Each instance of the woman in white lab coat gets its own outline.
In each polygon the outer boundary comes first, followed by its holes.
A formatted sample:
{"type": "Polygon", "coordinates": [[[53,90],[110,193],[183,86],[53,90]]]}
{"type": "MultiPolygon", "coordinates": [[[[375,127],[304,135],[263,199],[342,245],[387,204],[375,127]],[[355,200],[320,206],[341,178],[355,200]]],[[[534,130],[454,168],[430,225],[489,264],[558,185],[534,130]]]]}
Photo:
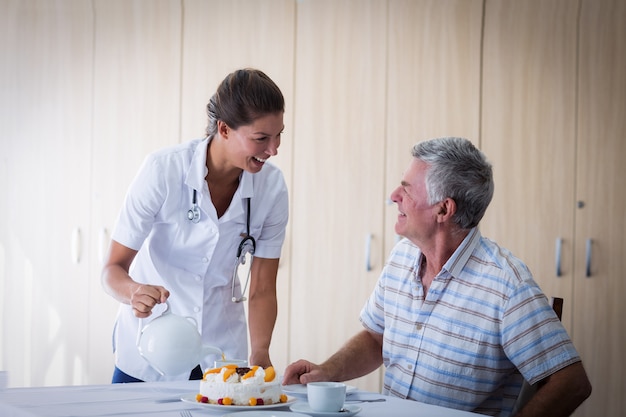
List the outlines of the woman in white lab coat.
{"type": "Polygon", "coordinates": [[[280,90],[270,78],[257,69],[242,69],[227,75],[207,105],[208,122],[207,137],[157,151],[147,157],[128,191],[112,236],[112,240],[102,273],[103,287],[121,303],[114,330],[115,370],[112,382],[197,379],[215,358],[209,357],[197,367],[178,375],[161,375],[142,358],[137,349],[138,329],[162,312],[166,299],[173,314],[192,317],[197,321],[203,344],[221,347],[226,357],[249,359],[250,365],[271,366],[269,347],[277,313],[276,282],[278,264],[288,218],[288,194],[283,176],[278,168],[266,161],[277,153],[283,129],[284,98],[280,90]],[[237,257],[240,246],[254,250],[250,279],[248,324],[245,318],[243,304],[246,278],[236,279],[237,257]],[[248,352],[248,325],[252,352],[248,352]]]}

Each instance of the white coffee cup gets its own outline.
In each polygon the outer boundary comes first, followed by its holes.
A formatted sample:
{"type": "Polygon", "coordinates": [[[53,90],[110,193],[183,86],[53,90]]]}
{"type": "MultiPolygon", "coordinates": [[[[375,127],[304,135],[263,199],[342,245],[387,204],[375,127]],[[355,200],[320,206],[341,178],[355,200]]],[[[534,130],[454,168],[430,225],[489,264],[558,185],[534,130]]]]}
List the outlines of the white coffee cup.
{"type": "Polygon", "coordinates": [[[215,368],[224,367],[222,366],[231,365],[235,365],[238,367],[248,367],[248,361],[244,359],[225,359],[221,360],[215,360],[214,364],[215,368]]]}
{"type": "Polygon", "coordinates": [[[346,393],[346,386],[344,383],[334,382],[312,382],[307,384],[307,392],[308,404],[313,411],[322,412],[337,412],[342,409],[345,401],[346,393]]]}

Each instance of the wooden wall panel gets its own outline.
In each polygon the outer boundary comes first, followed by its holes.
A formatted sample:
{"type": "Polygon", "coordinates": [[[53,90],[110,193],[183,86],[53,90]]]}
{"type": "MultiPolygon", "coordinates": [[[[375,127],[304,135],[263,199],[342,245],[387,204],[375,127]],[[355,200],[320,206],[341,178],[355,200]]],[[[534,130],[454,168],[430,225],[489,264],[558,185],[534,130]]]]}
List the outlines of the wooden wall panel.
{"type": "MultiPolygon", "coordinates": [[[[480,82],[480,64],[482,17],[482,0],[423,1],[403,0],[390,0],[389,5],[389,36],[387,58],[388,75],[387,80],[386,141],[385,153],[386,167],[385,200],[399,184],[403,174],[411,160],[411,147],[419,141],[441,136],[462,136],[478,144],[479,136],[480,82]]],[[[390,204],[386,210],[385,236],[386,240],[384,256],[388,255],[396,241],[394,227],[398,213],[396,204],[390,204]]]]}
{"type": "Polygon", "coordinates": [[[90,235],[89,220],[91,203],[88,196],[90,155],[92,59],[92,3],[80,1],[6,0],[0,3],[0,57],[0,188],[4,191],[0,209],[0,368],[9,371],[11,386],[32,385],[78,384],[87,382],[86,334],[88,323],[86,315],[89,270],[86,242],[90,235]],[[73,235],[76,239],[76,260],[71,251],[73,235]]]}
{"type": "Polygon", "coordinates": [[[576,39],[578,4],[568,0],[546,2],[541,0],[522,1],[487,1],[485,12],[482,88],[482,128],[481,147],[493,162],[496,188],[493,201],[482,223],[482,233],[509,249],[529,266],[536,280],[547,295],[564,298],[563,324],[571,331],[572,319],[572,260],[573,242],[575,157],[576,133],[574,120],[576,116],[576,39]],[[556,276],[556,239],[562,239],[562,276],[556,276]]]}
{"type": "MultiPolygon", "coordinates": [[[[294,174],[292,190],[292,305],[290,329],[290,360],[305,358],[318,362],[324,360],[362,327],[358,319],[359,312],[373,288],[382,264],[381,253],[383,207],[385,86],[386,74],[386,2],[377,0],[362,1],[304,0],[297,3],[297,42],[296,46],[294,174]],[[371,257],[366,256],[366,239],[370,234],[372,238],[371,257]],[[373,270],[365,270],[369,260],[373,270]]],[[[374,373],[356,382],[361,388],[378,390],[380,385],[378,373],[374,373]]]]}
{"type": "Polygon", "coordinates": [[[576,201],[582,202],[582,207],[576,210],[576,231],[574,301],[575,305],[573,339],[582,356],[593,386],[593,394],[576,415],[581,416],[622,416],[626,407],[626,390],[624,349],[626,345],[626,314],[623,301],[626,294],[626,281],[623,274],[626,269],[626,189],[623,182],[626,177],[626,75],[626,0],[583,0],[581,9],[579,67],[579,102],[577,115],[578,141],[577,150],[576,201]],[[587,276],[587,241],[591,240],[590,275],[587,276]]]}
{"type": "Polygon", "coordinates": [[[182,13],[180,0],[94,0],[94,45],[92,154],[90,167],[91,185],[87,198],[92,202],[92,234],[90,242],[93,265],[90,276],[90,326],[89,333],[90,383],[107,383],[111,380],[114,363],[111,339],[118,303],[103,290],[100,283],[102,259],[110,241],[110,236],[127,190],[146,155],[153,150],[179,142],[180,112],[180,72],[182,24],[182,13]]]}

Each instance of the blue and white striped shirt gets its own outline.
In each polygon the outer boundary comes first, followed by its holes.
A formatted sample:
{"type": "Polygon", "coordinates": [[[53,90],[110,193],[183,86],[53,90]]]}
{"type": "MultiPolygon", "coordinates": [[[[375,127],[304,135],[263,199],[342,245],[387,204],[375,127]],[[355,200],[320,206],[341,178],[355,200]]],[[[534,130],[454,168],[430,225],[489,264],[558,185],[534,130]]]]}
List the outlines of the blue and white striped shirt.
{"type": "Polygon", "coordinates": [[[476,227],[467,236],[434,279],[426,295],[419,277],[421,250],[407,239],[403,239],[395,246],[372,294],[361,312],[361,321],[368,330],[383,334],[383,359],[385,367],[384,393],[417,401],[497,416],[509,416],[522,383],[521,373],[531,384],[581,359],[571,340],[526,266],[508,251],[482,236],[476,227]]]}

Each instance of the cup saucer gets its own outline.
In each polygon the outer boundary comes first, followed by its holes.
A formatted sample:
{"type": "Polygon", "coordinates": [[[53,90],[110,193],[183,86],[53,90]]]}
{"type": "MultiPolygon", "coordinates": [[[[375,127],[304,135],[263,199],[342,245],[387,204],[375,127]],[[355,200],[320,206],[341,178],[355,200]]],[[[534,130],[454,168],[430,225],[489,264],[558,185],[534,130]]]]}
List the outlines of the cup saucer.
{"type": "Polygon", "coordinates": [[[320,412],[312,410],[307,402],[296,402],[290,406],[290,410],[296,412],[307,414],[313,417],[348,417],[353,416],[360,412],[361,408],[355,405],[345,404],[342,411],[332,412],[320,412]]]}

